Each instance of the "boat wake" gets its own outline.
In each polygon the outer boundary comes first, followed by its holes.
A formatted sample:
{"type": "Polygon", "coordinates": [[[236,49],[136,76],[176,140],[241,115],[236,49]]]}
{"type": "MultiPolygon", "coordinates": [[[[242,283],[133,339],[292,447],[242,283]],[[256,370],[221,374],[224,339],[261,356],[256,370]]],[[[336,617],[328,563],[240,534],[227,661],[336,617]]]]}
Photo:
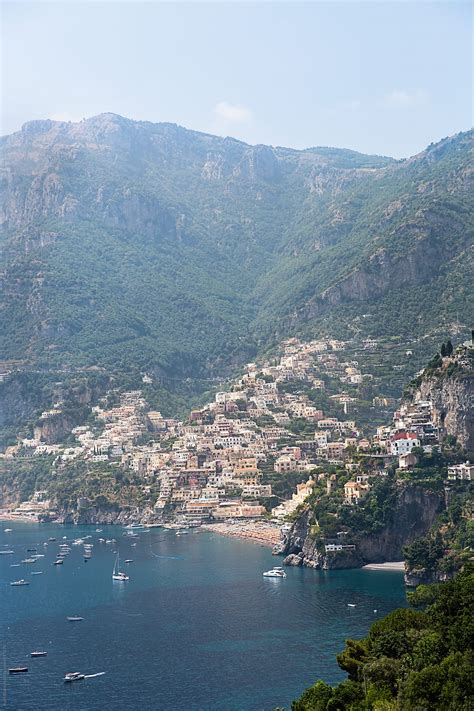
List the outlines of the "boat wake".
{"type": "Polygon", "coordinates": [[[157,558],[175,560],[182,560],[183,558],[184,557],[178,556],[172,556],[155,554],[153,551],[150,551],[153,556],[157,558]]]}
{"type": "Polygon", "coordinates": [[[85,675],[84,678],[86,679],[98,677],[104,675],[105,675],[106,672],[101,672],[97,673],[89,675],[85,675]]]}

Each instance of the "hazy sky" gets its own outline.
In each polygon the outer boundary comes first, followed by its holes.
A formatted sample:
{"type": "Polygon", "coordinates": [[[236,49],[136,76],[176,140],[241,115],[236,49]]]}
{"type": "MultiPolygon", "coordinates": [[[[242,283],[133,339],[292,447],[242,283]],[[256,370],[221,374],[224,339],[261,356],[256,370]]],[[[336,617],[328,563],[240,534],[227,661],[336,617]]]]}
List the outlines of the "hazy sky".
{"type": "Polygon", "coordinates": [[[194,129],[236,137],[249,142],[298,147],[329,145],[402,157],[419,151],[432,141],[472,126],[472,31],[470,2],[446,2],[267,2],[76,2],[25,2],[3,2],[2,43],[2,133],[14,132],[27,120],[48,117],[71,121],[109,111],[137,119],[175,122],[194,129]]]}

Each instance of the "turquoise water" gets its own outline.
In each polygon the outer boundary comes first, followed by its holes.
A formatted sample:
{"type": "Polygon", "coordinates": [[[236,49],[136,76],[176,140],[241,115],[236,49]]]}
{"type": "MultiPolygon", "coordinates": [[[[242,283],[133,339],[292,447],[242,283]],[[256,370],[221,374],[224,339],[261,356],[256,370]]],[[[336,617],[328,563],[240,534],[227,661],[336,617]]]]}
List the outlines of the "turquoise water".
{"type": "Polygon", "coordinates": [[[321,572],[290,567],[286,580],[262,578],[263,571],[281,562],[265,547],[208,533],[194,533],[179,537],[174,532],[155,529],[135,539],[124,539],[121,527],[103,527],[103,533],[95,533],[95,527],[0,523],[0,549],[13,548],[14,555],[0,555],[0,631],[5,667],[29,666],[29,673],[16,676],[2,675],[0,700],[8,709],[78,711],[153,709],[171,711],[272,711],[276,706],[285,707],[318,677],[332,683],[344,678],[334,659],[347,637],[364,637],[371,623],[396,607],[405,604],[403,576],[398,572],[350,571],[321,572]],[[82,546],[73,546],[63,566],[52,566],[63,535],[70,540],[88,535],[94,546],[92,559],[84,563],[82,546]],[[119,549],[121,559],[133,558],[133,563],[121,566],[131,577],[126,583],[111,580],[115,549],[119,549]],[[71,671],[106,674],[71,684],[63,684],[64,673],[71,671]],[[34,564],[10,567],[31,555],[26,549],[35,547],[46,555],[34,564]],[[30,580],[29,587],[10,587],[9,582],[21,578],[30,580]],[[47,650],[47,658],[29,659],[30,651],[47,650]],[[116,546],[98,543],[100,536],[118,540],[116,546]],[[81,623],[66,622],[71,614],[85,617],[81,623]],[[50,536],[58,539],[43,546],[50,536]],[[30,575],[34,571],[43,571],[43,575],[30,575]]]}

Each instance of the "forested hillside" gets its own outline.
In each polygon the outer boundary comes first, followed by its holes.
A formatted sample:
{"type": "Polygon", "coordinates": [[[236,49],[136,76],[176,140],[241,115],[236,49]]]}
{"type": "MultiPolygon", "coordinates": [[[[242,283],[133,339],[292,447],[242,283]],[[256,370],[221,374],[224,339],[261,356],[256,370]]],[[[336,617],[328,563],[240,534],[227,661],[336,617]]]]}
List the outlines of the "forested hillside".
{"type": "Polygon", "coordinates": [[[465,332],[473,309],[469,279],[472,272],[472,132],[445,139],[405,162],[338,149],[312,148],[304,151],[248,145],[236,140],[189,131],[174,125],[131,121],[108,113],[77,123],[37,121],[26,124],[21,131],[2,139],[1,213],[3,258],[2,359],[18,361],[19,369],[68,370],[98,367],[109,373],[148,373],[161,378],[167,389],[184,388],[184,398],[210,387],[208,380],[222,375],[288,335],[330,334],[402,336],[404,340],[427,337],[426,350],[439,333],[465,332]],[[182,383],[192,377],[192,388],[182,383]]]}

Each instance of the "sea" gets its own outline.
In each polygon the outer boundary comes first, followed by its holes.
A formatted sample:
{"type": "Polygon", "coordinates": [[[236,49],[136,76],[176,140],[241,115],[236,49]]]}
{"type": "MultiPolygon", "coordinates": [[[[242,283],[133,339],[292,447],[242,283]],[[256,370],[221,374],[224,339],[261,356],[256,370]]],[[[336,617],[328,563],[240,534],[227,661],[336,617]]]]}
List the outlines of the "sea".
{"type": "Polygon", "coordinates": [[[282,562],[265,546],[196,530],[184,535],[156,528],[129,538],[122,527],[39,524],[1,521],[0,526],[0,550],[13,550],[14,554],[0,555],[0,650],[2,657],[0,708],[24,711],[102,711],[109,708],[119,711],[273,711],[277,707],[289,710],[292,701],[319,678],[332,684],[345,678],[334,657],[343,648],[345,639],[364,637],[372,623],[395,608],[406,605],[403,576],[400,572],[359,570],[327,571],[288,567],[286,579],[263,578],[262,572],[282,562]],[[117,551],[130,580],[123,582],[111,580],[117,551]],[[63,565],[53,565],[60,545],[67,542],[72,547],[63,565]],[[63,681],[65,673],[76,671],[86,674],[86,679],[68,684],[63,681]],[[93,545],[91,559],[84,560],[84,545],[71,545],[78,537],[93,545]],[[28,674],[9,675],[9,667],[28,666],[28,674]],[[24,578],[30,585],[12,588],[9,582],[24,578]],[[30,658],[30,651],[47,651],[46,658],[30,658]],[[29,564],[20,562],[36,553],[44,556],[29,564]],[[83,617],[82,621],[68,622],[67,616],[83,617]],[[116,543],[99,542],[99,538],[115,539],[116,543]]]}

